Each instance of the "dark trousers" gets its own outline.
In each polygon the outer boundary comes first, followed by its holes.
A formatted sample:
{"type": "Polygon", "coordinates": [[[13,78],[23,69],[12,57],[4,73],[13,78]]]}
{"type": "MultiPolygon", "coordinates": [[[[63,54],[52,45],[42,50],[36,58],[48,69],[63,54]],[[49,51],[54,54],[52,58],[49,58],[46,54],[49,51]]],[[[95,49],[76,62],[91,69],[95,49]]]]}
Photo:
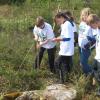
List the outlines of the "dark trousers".
{"type": "Polygon", "coordinates": [[[70,73],[70,69],[72,64],[72,56],[60,56],[55,60],[55,64],[56,72],[57,73],[59,77],[61,82],[64,83],[66,80],[66,76],[69,71],[70,73]]]}
{"type": "Polygon", "coordinates": [[[39,51],[35,59],[35,66],[34,64],[35,69],[40,68],[40,66],[43,56],[45,50],[47,50],[48,56],[49,65],[50,69],[51,72],[55,72],[54,63],[55,55],[56,47],[55,47],[51,49],[46,49],[42,47],[39,49],[39,51]]]}

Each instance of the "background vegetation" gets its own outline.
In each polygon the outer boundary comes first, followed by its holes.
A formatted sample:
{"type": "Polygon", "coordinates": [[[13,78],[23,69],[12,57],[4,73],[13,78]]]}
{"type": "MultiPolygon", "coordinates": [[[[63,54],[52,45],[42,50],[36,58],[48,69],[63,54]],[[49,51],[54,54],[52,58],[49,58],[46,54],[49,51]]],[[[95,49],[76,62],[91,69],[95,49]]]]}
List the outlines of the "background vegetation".
{"type": "MultiPolygon", "coordinates": [[[[100,1],[98,0],[0,0],[0,94],[15,91],[21,91],[39,89],[43,88],[48,84],[54,83],[57,80],[52,73],[50,73],[47,69],[47,55],[45,55],[44,59],[42,62],[41,70],[37,71],[33,70],[33,68],[34,58],[37,52],[35,49],[34,44],[35,46],[32,33],[32,29],[35,23],[35,20],[37,16],[41,15],[49,22],[54,26],[53,19],[53,17],[58,10],[58,9],[65,10],[71,10],[75,18],[76,22],[79,22],[80,10],[85,7],[89,7],[93,9],[93,11],[99,15],[100,15],[100,10],[99,12],[100,6],[100,1]]],[[[78,48],[75,48],[74,65],[71,74],[69,75],[68,84],[74,86],[78,92],[78,95],[77,100],[98,100],[100,99],[95,96],[95,91],[96,91],[93,87],[89,87],[90,81],[89,82],[89,77],[87,78],[83,76],[81,69],[79,65],[78,48]]],[[[90,64],[93,60],[93,57],[90,58],[90,64]]],[[[56,32],[56,27],[55,30],[56,32]]]]}

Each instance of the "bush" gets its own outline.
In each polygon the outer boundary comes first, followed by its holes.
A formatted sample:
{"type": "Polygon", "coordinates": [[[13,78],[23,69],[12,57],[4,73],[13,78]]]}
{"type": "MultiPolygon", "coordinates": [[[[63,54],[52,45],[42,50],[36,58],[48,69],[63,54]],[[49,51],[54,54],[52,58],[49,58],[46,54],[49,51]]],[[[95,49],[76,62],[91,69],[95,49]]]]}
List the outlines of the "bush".
{"type": "Polygon", "coordinates": [[[0,4],[12,4],[21,5],[27,0],[0,0],[0,4]]]}

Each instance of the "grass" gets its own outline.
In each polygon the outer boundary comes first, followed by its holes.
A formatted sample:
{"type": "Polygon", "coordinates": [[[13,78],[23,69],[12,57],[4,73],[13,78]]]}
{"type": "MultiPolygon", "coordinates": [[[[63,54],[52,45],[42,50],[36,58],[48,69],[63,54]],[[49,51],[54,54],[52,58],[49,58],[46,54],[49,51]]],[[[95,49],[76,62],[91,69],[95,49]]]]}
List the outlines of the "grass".
{"type": "MultiPolygon", "coordinates": [[[[57,80],[56,77],[47,70],[48,66],[47,65],[47,55],[45,55],[43,61],[42,60],[41,70],[37,71],[33,70],[33,63],[37,52],[35,50],[33,37],[32,32],[33,31],[29,29],[35,24],[35,20],[38,15],[40,15],[44,16],[47,21],[49,21],[53,26],[53,17],[57,11],[58,6],[59,4],[61,9],[68,9],[72,11],[75,16],[76,21],[79,21],[79,15],[80,9],[84,8],[84,3],[80,1],[83,1],[81,0],[70,0],[69,4],[65,2],[68,2],[68,0],[62,1],[64,0],[55,1],[57,0],[44,0],[40,2],[38,1],[40,0],[26,0],[26,1],[23,6],[9,5],[0,5],[0,94],[16,91],[22,91],[39,89],[43,89],[46,85],[54,83],[57,80]],[[27,52],[29,51],[30,49],[30,51],[26,57],[27,52]],[[23,63],[23,60],[26,55],[25,59],[23,63]],[[32,1],[31,3],[29,2],[32,1]]],[[[96,89],[89,87],[91,82],[90,81],[90,77],[85,77],[82,73],[81,69],[79,65],[79,59],[78,48],[75,49],[74,61],[74,65],[72,69],[72,72],[69,74],[68,85],[74,86],[77,91],[77,99],[75,100],[99,100],[99,99],[95,94],[96,89]]],[[[99,4],[99,0],[93,0],[90,5],[93,10],[99,14],[99,4]]],[[[94,50],[92,56],[90,59],[90,64],[91,62],[92,64],[94,55],[94,50]]]]}

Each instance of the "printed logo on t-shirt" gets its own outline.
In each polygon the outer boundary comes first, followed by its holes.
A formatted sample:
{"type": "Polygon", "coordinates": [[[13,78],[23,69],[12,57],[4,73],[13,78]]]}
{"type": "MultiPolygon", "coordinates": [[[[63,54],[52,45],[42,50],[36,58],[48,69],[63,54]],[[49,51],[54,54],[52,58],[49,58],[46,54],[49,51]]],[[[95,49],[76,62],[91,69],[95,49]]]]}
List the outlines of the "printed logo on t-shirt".
{"type": "Polygon", "coordinates": [[[79,34],[80,32],[79,36],[80,34],[80,38],[84,38],[84,34],[83,34],[85,31],[85,27],[84,26],[80,26],[79,29],[79,34]]]}
{"type": "Polygon", "coordinates": [[[79,30],[81,33],[85,32],[85,27],[81,26],[80,25],[79,30]]]}
{"type": "Polygon", "coordinates": [[[38,34],[41,40],[41,41],[45,41],[47,39],[46,32],[41,31],[39,34],[38,34]]]}

